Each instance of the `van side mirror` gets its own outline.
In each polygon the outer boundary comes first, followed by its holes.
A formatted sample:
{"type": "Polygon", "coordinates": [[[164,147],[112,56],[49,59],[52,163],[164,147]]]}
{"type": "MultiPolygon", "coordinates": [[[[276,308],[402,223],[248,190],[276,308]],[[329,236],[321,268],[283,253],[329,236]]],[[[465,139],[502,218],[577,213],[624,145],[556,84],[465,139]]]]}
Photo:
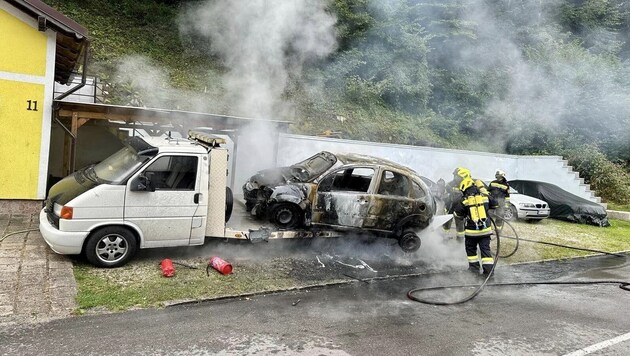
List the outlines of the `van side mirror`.
{"type": "Polygon", "coordinates": [[[140,174],[140,175],[132,180],[130,184],[130,191],[147,191],[154,192],[155,188],[149,178],[143,174],[140,174]]]}

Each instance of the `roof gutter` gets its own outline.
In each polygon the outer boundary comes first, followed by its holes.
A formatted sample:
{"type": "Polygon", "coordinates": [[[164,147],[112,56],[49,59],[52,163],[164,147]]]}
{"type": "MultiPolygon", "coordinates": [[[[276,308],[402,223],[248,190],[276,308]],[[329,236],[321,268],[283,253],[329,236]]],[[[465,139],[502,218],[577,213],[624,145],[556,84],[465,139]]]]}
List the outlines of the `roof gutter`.
{"type": "Polygon", "coordinates": [[[61,100],[65,98],[80,89],[85,86],[86,82],[87,71],[88,59],[88,53],[90,41],[86,39],[84,46],[83,66],[81,83],[77,84],[76,86],[72,88],[55,98],[55,100],[61,100]]]}
{"type": "Polygon", "coordinates": [[[38,16],[44,15],[47,22],[59,30],[80,40],[83,39],[87,39],[87,30],[81,26],[57,11],[53,8],[41,1],[17,0],[7,0],[7,1],[32,13],[38,16]]]}

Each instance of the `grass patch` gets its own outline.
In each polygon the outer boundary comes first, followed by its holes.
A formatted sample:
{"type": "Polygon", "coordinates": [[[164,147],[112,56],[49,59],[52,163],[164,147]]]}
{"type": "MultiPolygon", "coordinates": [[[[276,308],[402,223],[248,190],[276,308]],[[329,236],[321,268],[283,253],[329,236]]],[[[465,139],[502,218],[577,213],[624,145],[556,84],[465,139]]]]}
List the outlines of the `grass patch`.
{"type": "MultiPolygon", "coordinates": [[[[208,277],[206,273],[207,258],[198,257],[174,260],[198,266],[198,270],[176,265],[177,275],[172,278],[163,278],[158,264],[162,257],[141,257],[119,269],[100,269],[81,263],[75,264],[74,271],[78,286],[77,300],[80,312],[93,308],[104,308],[114,311],[125,310],[133,308],[160,307],[169,301],[204,299],[248,293],[268,292],[297,287],[303,287],[324,282],[336,282],[348,280],[342,273],[349,271],[343,266],[337,265],[340,269],[336,271],[334,265],[327,264],[326,268],[320,268],[319,262],[311,254],[306,258],[289,253],[287,257],[267,258],[235,257],[230,260],[234,268],[234,274],[224,276],[211,269],[208,277]]],[[[605,228],[547,219],[538,223],[516,222],[512,224],[519,236],[523,238],[611,252],[630,250],[630,221],[610,220],[612,226],[605,228]]],[[[594,253],[538,244],[522,241],[516,254],[512,257],[500,259],[502,263],[514,263],[585,256],[594,253]]],[[[503,255],[514,249],[514,240],[501,239],[503,255]]],[[[502,236],[514,236],[505,228],[502,236]]],[[[398,266],[390,266],[395,270],[398,266]]],[[[354,275],[357,271],[350,271],[354,275]]]]}
{"type": "MultiPolygon", "coordinates": [[[[157,260],[145,261],[134,261],[121,268],[113,269],[99,269],[83,263],[75,264],[74,272],[78,287],[77,303],[80,310],[101,307],[114,311],[133,308],[160,307],[167,301],[202,299],[242,294],[275,291],[294,287],[310,285],[331,279],[323,276],[314,275],[309,277],[297,276],[293,273],[294,263],[281,259],[273,259],[266,261],[232,261],[235,273],[225,276],[212,269],[206,274],[207,259],[185,259],[186,263],[199,267],[199,269],[191,269],[175,264],[176,274],[172,279],[163,277],[157,260]]],[[[316,268],[316,266],[305,266],[302,268],[316,268]]]]}
{"type": "Polygon", "coordinates": [[[630,205],[626,204],[608,203],[607,204],[607,208],[608,210],[623,211],[630,212],[630,205]]]}
{"type": "MultiPolygon", "coordinates": [[[[630,250],[630,222],[610,219],[611,227],[600,227],[573,223],[551,219],[547,219],[535,224],[523,222],[512,223],[519,237],[527,239],[553,243],[582,248],[598,250],[609,252],[616,252],[630,250]]],[[[513,256],[502,260],[507,263],[514,263],[553,259],[558,259],[590,255],[594,253],[522,241],[521,240],[517,253],[513,256]]],[[[513,250],[515,245],[515,240],[502,239],[501,249],[503,255],[513,250]]],[[[505,235],[509,237],[514,237],[514,233],[506,228],[505,235]]]]}

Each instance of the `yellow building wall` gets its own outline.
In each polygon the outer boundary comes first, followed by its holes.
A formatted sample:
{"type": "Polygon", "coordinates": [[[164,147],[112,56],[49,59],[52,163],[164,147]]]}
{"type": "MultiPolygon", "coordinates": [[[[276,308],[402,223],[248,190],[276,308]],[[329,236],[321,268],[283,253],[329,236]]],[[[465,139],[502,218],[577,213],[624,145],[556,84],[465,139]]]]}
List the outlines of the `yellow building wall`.
{"type": "Polygon", "coordinates": [[[41,145],[42,115],[44,99],[44,85],[6,80],[0,80],[0,198],[11,199],[36,199],[38,188],[41,145]]]}
{"type": "Polygon", "coordinates": [[[42,199],[45,195],[45,185],[47,174],[47,165],[52,97],[52,86],[54,82],[54,33],[51,29],[44,32],[38,31],[36,21],[5,2],[0,0],[0,200],[5,199],[42,199]]]}
{"type": "Polygon", "coordinates": [[[4,10],[0,9],[0,71],[40,76],[44,76],[46,71],[46,66],[47,36],[43,33],[21,21],[4,10]]]}

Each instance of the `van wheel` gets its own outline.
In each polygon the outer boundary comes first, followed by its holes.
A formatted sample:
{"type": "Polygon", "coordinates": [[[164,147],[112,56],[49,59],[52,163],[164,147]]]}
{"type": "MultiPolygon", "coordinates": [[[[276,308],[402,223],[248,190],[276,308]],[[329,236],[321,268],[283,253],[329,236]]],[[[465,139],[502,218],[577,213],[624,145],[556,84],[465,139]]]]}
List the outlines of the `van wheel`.
{"type": "Polygon", "coordinates": [[[292,229],[297,227],[301,225],[302,211],[297,205],[289,203],[280,203],[273,206],[270,211],[270,221],[275,224],[281,229],[292,229]]]}
{"type": "Polygon", "coordinates": [[[130,260],[136,252],[137,244],[134,234],[126,228],[117,226],[112,226],[103,228],[91,234],[85,248],[84,254],[87,260],[92,264],[99,267],[113,268],[122,266],[130,260]]]}
{"type": "Polygon", "coordinates": [[[416,251],[420,248],[421,244],[421,240],[413,230],[407,229],[401,235],[398,240],[399,245],[403,251],[407,253],[411,253],[416,251]]]}

